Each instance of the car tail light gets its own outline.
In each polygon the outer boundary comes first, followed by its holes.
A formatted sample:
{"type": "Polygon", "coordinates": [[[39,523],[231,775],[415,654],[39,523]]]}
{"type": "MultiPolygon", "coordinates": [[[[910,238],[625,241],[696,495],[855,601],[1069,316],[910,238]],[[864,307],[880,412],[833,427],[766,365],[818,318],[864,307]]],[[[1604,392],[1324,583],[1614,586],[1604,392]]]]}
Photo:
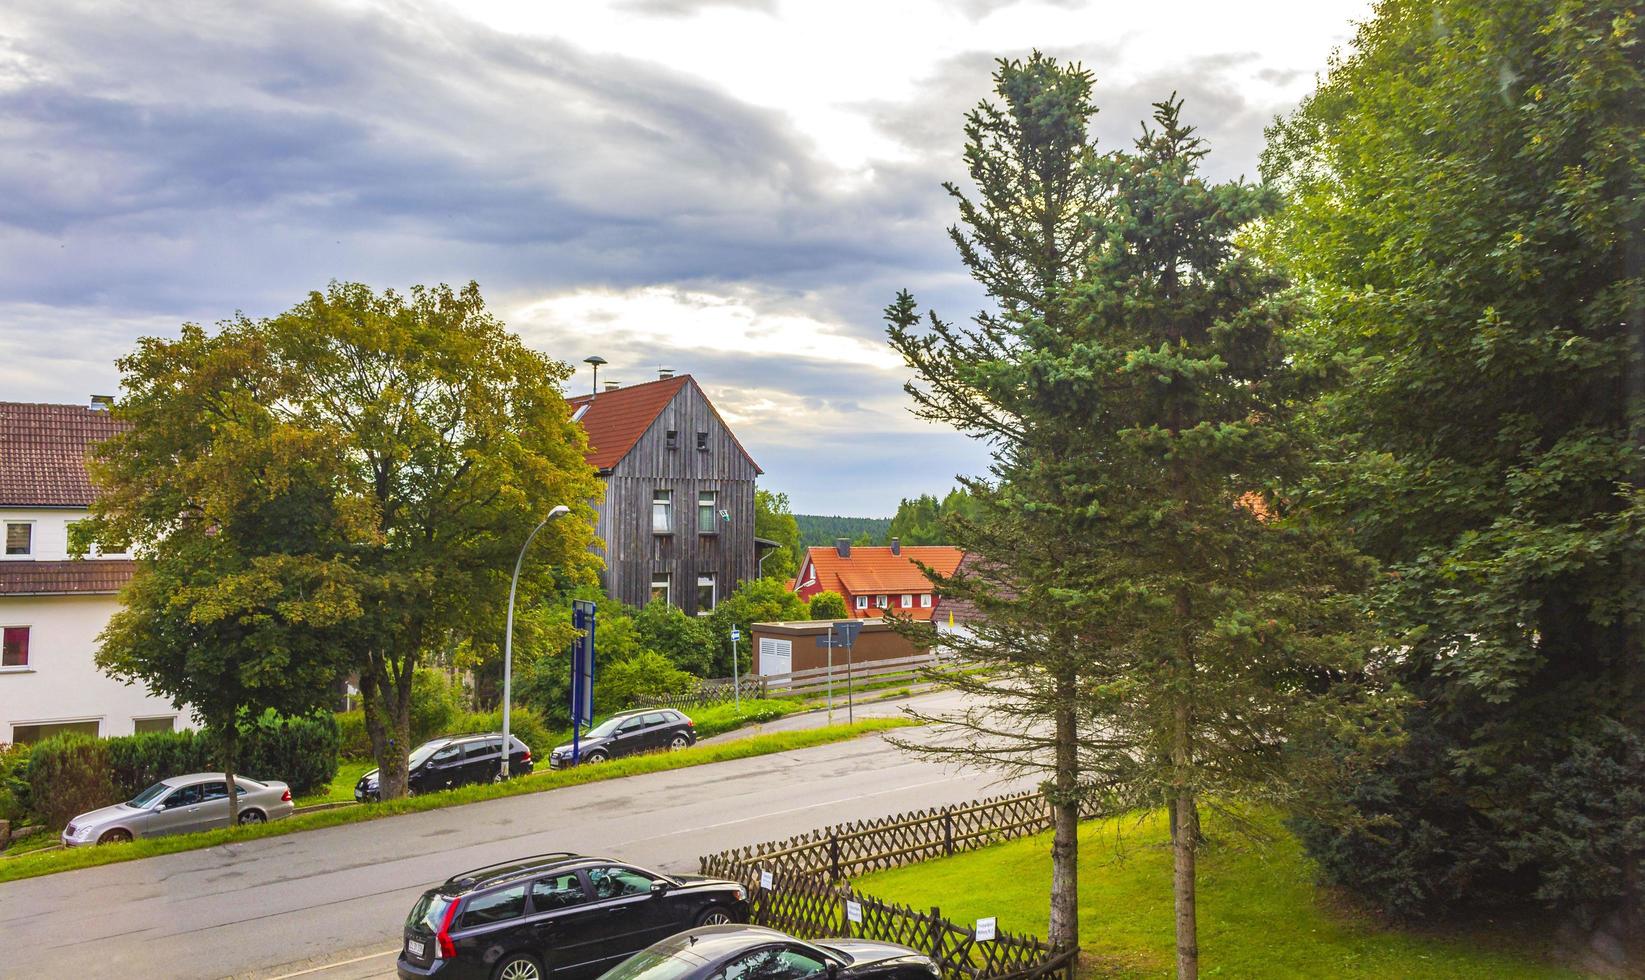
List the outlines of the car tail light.
{"type": "Polygon", "coordinates": [[[530,763],[532,760],[532,756],[530,750],[528,749],[523,752],[522,763],[530,763]]]}
{"type": "Polygon", "coordinates": [[[694,729],[695,725],[693,720],[687,719],[685,724],[690,728],[694,729]]]}
{"type": "Polygon", "coordinates": [[[292,802],[292,796],[289,788],[282,791],[281,802],[292,802]]]}
{"type": "Polygon", "coordinates": [[[455,946],[449,934],[449,930],[455,918],[460,901],[454,899],[447,908],[436,936],[437,946],[437,958],[454,959],[456,955],[455,946]]]}

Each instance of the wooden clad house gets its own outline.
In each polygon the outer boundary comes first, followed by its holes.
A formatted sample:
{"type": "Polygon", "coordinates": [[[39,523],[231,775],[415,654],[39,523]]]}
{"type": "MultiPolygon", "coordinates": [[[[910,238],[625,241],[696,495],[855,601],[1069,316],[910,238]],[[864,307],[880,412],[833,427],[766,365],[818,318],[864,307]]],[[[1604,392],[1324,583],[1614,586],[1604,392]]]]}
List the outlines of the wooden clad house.
{"type": "Polygon", "coordinates": [[[659,596],[688,613],[706,613],[741,582],[757,576],[755,525],[755,480],[761,471],[688,373],[569,399],[575,420],[583,426],[591,445],[588,459],[606,483],[606,496],[598,507],[597,535],[605,544],[604,590],[614,599],[638,607],[659,596]]]}

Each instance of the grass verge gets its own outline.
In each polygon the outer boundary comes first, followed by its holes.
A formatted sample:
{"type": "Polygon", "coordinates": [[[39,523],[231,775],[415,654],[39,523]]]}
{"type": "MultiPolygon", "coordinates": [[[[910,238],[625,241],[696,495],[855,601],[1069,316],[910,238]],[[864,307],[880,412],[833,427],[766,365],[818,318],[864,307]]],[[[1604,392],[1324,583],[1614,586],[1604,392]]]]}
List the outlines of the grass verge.
{"type": "MultiPolygon", "coordinates": [[[[1489,978],[1506,980],[1579,976],[1546,961],[1546,950],[1510,928],[1450,932],[1402,930],[1335,905],[1314,884],[1299,844],[1272,815],[1256,818],[1268,841],[1240,837],[1207,814],[1206,832],[1212,841],[1200,855],[1198,883],[1199,944],[1202,974],[1222,977],[1489,978]]],[[[1175,974],[1169,831],[1163,815],[1134,816],[1086,822],[1080,833],[1080,928],[1086,976],[1167,977],[1175,974]]],[[[1050,877],[1049,833],[965,854],[864,876],[853,883],[867,894],[923,909],[938,905],[946,918],[962,923],[997,915],[1000,929],[1046,936],[1050,877]]]]}
{"type": "Polygon", "coordinates": [[[282,821],[248,827],[134,841],[128,844],[87,847],[0,859],[0,883],[59,872],[369,820],[544,791],[608,779],[684,768],[818,746],[910,724],[906,719],[870,719],[851,725],[763,735],[729,743],[695,747],[677,752],[634,756],[598,765],[565,770],[544,770],[503,783],[474,786],[377,804],[334,809],[298,815],[282,821]]]}
{"type": "Polygon", "coordinates": [[[294,804],[299,807],[338,802],[354,802],[353,789],[361,776],[377,767],[374,762],[367,760],[344,759],[340,761],[338,771],[329,784],[320,790],[294,798],[294,804]]]}

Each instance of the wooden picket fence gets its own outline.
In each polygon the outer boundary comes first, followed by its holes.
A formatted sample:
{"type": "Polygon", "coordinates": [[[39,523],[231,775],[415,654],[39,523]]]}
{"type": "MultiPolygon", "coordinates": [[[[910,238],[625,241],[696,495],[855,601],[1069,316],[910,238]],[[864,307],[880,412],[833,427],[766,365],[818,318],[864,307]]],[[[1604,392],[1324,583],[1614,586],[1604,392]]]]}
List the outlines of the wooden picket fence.
{"type": "Polygon", "coordinates": [[[998,931],[994,940],[978,940],[974,929],[945,920],[938,907],[925,912],[853,891],[847,880],[853,876],[952,854],[1043,831],[1051,826],[1050,810],[1040,793],[1031,792],[825,828],[785,841],[745,847],[701,858],[702,874],[740,881],[750,890],[753,921],[805,938],[849,936],[895,942],[920,950],[937,962],[946,980],[1025,980],[1051,976],[1071,980],[1075,950],[1057,950],[1036,937],[998,931]],[[852,921],[847,903],[857,904],[860,921],[852,921]],[[762,871],[771,874],[771,888],[761,888],[762,871]]]}
{"type": "Polygon", "coordinates": [[[766,678],[756,675],[743,678],[734,686],[732,679],[704,679],[691,691],[670,695],[652,696],[639,699],[628,707],[635,708],[663,707],[681,709],[712,706],[733,701],[739,696],[746,699],[765,698],[769,688],[766,678]]]}
{"type": "MultiPolygon", "coordinates": [[[[753,675],[739,679],[742,698],[761,698],[773,696],[809,697],[819,695],[832,688],[837,697],[843,698],[848,685],[882,685],[900,680],[914,681],[927,679],[933,667],[955,664],[952,659],[942,660],[930,654],[910,657],[846,664],[843,660],[832,667],[813,668],[784,674],[753,675]]],[[[702,679],[693,690],[679,694],[650,696],[637,700],[630,708],[664,707],[683,709],[716,705],[733,701],[739,688],[731,678],[702,679]]]]}

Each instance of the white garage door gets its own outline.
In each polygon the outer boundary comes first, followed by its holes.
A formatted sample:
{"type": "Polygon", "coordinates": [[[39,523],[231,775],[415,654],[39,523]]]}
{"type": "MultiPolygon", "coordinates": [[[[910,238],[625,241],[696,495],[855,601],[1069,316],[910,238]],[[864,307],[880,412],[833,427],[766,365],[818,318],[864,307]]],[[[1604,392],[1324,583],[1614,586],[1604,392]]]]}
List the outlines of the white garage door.
{"type": "MultiPolygon", "coordinates": [[[[791,672],[792,652],[792,640],[762,637],[759,646],[759,662],[757,666],[757,673],[769,677],[775,675],[786,675],[791,672]]],[[[774,683],[780,686],[788,683],[787,677],[774,683]]]]}

